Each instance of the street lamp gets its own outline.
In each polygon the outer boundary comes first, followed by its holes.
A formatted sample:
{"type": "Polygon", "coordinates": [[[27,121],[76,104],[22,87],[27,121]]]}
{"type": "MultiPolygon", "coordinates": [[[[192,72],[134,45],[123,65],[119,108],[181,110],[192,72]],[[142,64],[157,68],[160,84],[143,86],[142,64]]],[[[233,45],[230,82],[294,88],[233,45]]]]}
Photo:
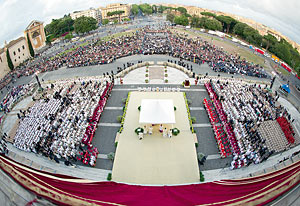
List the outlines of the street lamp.
{"type": "Polygon", "coordinates": [[[38,73],[40,72],[36,72],[35,75],[35,77],[37,81],[39,88],[42,89],[42,87],[38,77],[38,73]]]}

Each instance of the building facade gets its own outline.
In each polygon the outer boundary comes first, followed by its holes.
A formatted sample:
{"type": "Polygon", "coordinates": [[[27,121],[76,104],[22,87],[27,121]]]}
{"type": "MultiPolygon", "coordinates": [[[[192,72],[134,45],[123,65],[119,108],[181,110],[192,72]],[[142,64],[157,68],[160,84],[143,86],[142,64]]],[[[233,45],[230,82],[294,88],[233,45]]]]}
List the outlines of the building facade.
{"type": "Polygon", "coordinates": [[[28,35],[30,40],[33,48],[35,50],[37,50],[45,46],[46,44],[46,38],[44,29],[43,22],[42,22],[35,20],[28,25],[24,32],[24,35],[27,41],[27,33],[28,35]]]}
{"type": "Polygon", "coordinates": [[[90,8],[91,9],[80,11],[76,11],[70,14],[71,17],[74,21],[77,18],[82,17],[80,16],[91,17],[97,20],[97,21],[99,24],[102,20],[101,10],[100,9],[90,8]]]}
{"type": "Polygon", "coordinates": [[[3,76],[9,72],[10,70],[8,66],[6,54],[7,48],[9,51],[10,57],[14,67],[16,67],[26,60],[31,57],[30,54],[28,47],[27,40],[26,41],[25,37],[20,37],[19,39],[13,40],[7,44],[5,42],[5,46],[0,51],[0,70],[1,76],[3,76]]]}
{"type": "Polygon", "coordinates": [[[128,18],[130,14],[130,5],[126,4],[114,3],[116,4],[110,4],[105,7],[99,7],[99,8],[101,11],[102,15],[102,19],[106,19],[111,20],[118,19],[119,17],[119,16],[115,15],[116,16],[108,16],[108,12],[119,11],[124,11],[124,13],[120,15],[121,19],[128,18]]]}

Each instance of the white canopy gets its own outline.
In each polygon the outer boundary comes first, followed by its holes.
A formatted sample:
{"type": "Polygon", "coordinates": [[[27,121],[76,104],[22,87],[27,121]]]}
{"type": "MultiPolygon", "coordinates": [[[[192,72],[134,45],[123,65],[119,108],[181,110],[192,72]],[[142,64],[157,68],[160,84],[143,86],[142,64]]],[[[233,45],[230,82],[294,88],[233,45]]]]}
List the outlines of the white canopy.
{"type": "Polygon", "coordinates": [[[143,99],[141,102],[141,109],[140,114],[139,123],[144,124],[174,124],[175,122],[175,116],[173,100],[167,99],[143,99]]]}

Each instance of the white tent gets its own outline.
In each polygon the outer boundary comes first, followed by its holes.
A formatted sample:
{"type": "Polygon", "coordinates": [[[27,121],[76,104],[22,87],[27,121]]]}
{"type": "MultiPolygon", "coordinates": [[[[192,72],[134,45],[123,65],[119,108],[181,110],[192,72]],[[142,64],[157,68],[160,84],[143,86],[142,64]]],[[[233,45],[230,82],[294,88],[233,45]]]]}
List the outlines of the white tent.
{"type": "Polygon", "coordinates": [[[172,124],[176,123],[175,120],[175,116],[173,100],[167,99],[143,99],[141,102],[141,108],[139,122],[141,124],[172,124]]]}

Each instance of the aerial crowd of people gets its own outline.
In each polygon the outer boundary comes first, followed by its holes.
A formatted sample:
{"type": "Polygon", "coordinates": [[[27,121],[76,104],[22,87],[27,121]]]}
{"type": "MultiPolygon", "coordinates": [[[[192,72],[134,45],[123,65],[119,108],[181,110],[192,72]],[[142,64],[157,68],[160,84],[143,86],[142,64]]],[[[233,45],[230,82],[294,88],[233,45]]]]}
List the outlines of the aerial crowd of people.
{"type": "Polygon", "coordinates": [[[104,101],[104,106],[107,99],[106,95],[102,97],[101,94],[107,91],[106,88],[112,81],[110,77],[103,77],[98,79],[92,78],[75,79],[62,81],[50,85],[45,89],[41,95],[37,93],[33,98],[35,102],[33,106],[23,111],[21,110],[18,116],[20,123],[13,141],[14,146],[22,150],[30,152],[39,153],[56,161],[63,160],[69,165],[74,161],[81,160],[85,163],[94,166],[96,162],[98,151],[91,143],[91,141],[85,141],[86,132],[92,123],[92,118],[99,102],[104,101]]]}
{"type": "MultiPolygon", "coordinates": [[[[101,95],[113,81],[112,76],[104,76],[100,79],[87,78],[59,81],[50,85],[39,95],[33,97],[35,104],[30,108],[20,112],[18,116],[20,123],[13,141],[14,146],[24,151],[40,153],[56,161],[63,159],[68,165],[79,160],[86,164],[95,165],[98,153],[98,149],[92,146],[90,141],[95,130],[94,120],[99,118],[99,112],[105,104],[107,98],[103,99],[101,95]],[[98,107],[101,101],[101,108],[98,107]]],[[[207,64],[213,71],[235,74],[240,74],[262,78],[268,77],[262,66],[253,64],[245,59],[241,59],[238,55],[230,54],[210,43],[199,38],[190,38],[172,32],[167,28],[152,30],[148,27],[141,30],[116,38],[112,38],[105,41],[100,39],[90,42],[86,45],[72,48],[71,50],[52,57],[42,55],[26,65],[7,74],[0,82],[0,89],[5,87],[9,89],[8,84],[17,77],[31,75],[37,72],[44,72],[56,70],[64,66],[68,68],[91,66],[111,63],[120,58],[132,55],[144,55],[163,54],[179,58],[178,64],[185,66],[192,70],[192,65],[186,65],[182,60],[193,62],[200,65],[207,64]]],[[[222,157],[233,155],[233,160],[231,164],[232,169],[253,163],[257,164],[265,160],[272,154],[277,151],[276,145],[267,138],[263,129],[264,122],[273,121],[280,117],[290,120],[290,116],[284,108],[276,105],[277,95],[273,96],[261,86],[241,83],[236,80],[228,81],[213,80],[205,84],[211,99],[205,99],[205,104],[218,137],[217,141],[222,157]]],[[[34,90],[32,84],[13,87],[0,104],[0,110],[8,112],[14,103],[34,90]]],[[[294,142],[288,141],[284,148],[289,148],[294,142]]],[[[294,134],[288,131],[289,135],[294,134]]],[[[118,68],[119,72],[123,68],[118,68]]]]}
{"type": "Polygon", "coordinates": [[[236,55],[229,54],[221,48],[219,48],[212,44],[199,38],[193,39],[171,32],[168,27],[164,27],[154,30],[153,28],[145,27],[146,28],[115,38],[104,40],[99,39],[90,41],[86,44],[73,47],[67,51],[54,56],[44,55],[40,55],[32,61],[27,62],[26,65],[20,67],[8,73],[0,81],[0,89],[7,86],[11,82],[18,77],[31,75],[37,72],[44,72],[56,70],[64,66],[70,68],[106,64],[111,63],[117,59],[127,56],[139,54],[149,55],[154,54],[164,54],[190,61],[198,64],[202,64],[206,63],[215,71],[230,73],[237,73],[259,77],[268,77],[262,66],[253,64],[243,59],[236,55]]]}
{"type": "MultiPolygon", "coordinates": [[[[296,141],[289,141],[288,137],[282,133],[283,128],[277,124],[278,118],[283,118],[290,121],[291,117],[287,110],[275,103],[278,98],[277,94],[273,95],[265,88],[263,88],[259,85],[246,83],[235,80],[217,80],[215,79],[205,84],[210,97],[210,106],[205,102],[206,110],[211,113],[211,110],[215,110],[217,118],[210,114],[210,120],[214,128],[217,141],[221,156],[225,157],[233,154],[233,160],[231,164],[231,169],[239,168],[252,163],[257,164],[265,160],[271,155],[276,152],[280,152],[294,146],[299,143],[299,137],[296,141]],[[270,130],[270,124],[275,126],[270,130]],[[272,137],[268,136],[272,132],[272,137]]],[[[295,132],[291,135],[295,138],[295,132]]]]}

